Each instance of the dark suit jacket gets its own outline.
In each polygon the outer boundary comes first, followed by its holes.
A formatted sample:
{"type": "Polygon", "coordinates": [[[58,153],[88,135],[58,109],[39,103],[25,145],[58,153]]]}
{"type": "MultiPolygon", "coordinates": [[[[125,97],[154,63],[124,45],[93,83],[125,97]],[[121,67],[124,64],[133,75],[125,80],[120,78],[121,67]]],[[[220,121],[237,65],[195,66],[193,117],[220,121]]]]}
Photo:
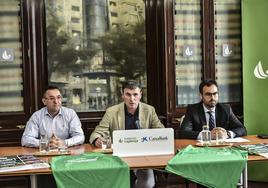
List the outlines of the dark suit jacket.
{"type": "MultiPolygon", "coordinates": [[[[179,138],[186,138],[195,139],[199,136],[198,135],[202,130],[202,126],[206,124],[205,111],[204,113],[203,103],[201,102],[196,104],[190,105],[187,107],[187,111],[184,118],[179,131],[177,134],[178,139],[179,138]]],[[[246,129],[243,125],[237,118],[232,111],[231,107],[229,105],[218,103],[215,110],[216,124],[217,127],[222,127],[227,130],[232,131],[234,132],[236,137],[244,136],[247,134],[246,129]]]]}

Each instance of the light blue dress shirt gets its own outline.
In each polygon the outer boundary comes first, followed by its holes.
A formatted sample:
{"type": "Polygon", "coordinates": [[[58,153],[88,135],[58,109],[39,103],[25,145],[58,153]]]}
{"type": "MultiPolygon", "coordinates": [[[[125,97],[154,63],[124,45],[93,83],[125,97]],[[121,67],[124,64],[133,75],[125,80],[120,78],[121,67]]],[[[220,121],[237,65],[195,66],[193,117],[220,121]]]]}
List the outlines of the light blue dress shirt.
{"type": "Polygon", "coordinates": [[[40,135],[46,135],[49,139],[53,134],[57,137],[64,140],[68,147],[79,144],[83,144],[85,139],[84,135],[79,118],[74,110],[66,107],[62,107],[57,115],[53,118],[48,112],[46,106],[33,114],[27,123],[21,141],[22,146],[35,147],[39,147],[39,143],[40,135]]]}

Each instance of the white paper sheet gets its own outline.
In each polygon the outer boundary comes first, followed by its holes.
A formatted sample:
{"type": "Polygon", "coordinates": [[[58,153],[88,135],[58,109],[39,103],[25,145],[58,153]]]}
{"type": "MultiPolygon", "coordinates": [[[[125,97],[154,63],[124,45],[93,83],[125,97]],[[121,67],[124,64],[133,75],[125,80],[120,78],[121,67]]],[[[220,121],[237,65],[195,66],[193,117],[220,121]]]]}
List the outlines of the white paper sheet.
{"type": "Polygon", "coordinates": [[[250,142],[250,141],[241,137],[238,137],[234,138],[226,139],[225,142],[231,142],[235,143],[246,142],[250,142]]]}

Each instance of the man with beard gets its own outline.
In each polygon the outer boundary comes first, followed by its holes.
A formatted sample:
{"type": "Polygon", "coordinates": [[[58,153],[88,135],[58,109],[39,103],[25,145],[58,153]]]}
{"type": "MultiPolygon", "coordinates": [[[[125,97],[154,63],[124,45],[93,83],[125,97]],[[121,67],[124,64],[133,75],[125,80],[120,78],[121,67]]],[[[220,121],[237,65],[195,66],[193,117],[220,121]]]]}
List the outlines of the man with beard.
{"type": "Polygon", "coordinates": [[[216,135],[216,131],[217,132],[226,136],[224,137],[231,138],[245,136],[247,133],[246,129],[241,122],[240,122],[232,111],[230,105],[218,103],[218,97],[219,95],[217,82],[214,80],[205,80],[199,84],[199,90],[201,102],[194,104],[188,106],[185,116],[180,127],[180,129],[177,135],[178,138],[182,138],[197,139],[200,137],[199,134],[202,130],[202,125],[208,125],[211,132],[212,139],[215,139],[216,135]]]}

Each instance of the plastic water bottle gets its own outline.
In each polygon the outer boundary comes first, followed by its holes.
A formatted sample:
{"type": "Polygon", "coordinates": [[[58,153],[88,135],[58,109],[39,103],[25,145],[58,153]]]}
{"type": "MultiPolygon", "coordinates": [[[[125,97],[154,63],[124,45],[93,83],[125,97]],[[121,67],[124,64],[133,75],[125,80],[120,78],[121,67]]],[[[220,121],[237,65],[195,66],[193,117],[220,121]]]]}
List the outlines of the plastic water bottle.
{"type": "Polygon", "coordinates": [[[207,125],[203,125],[201,133],[201,141],[202,145],[208,145],[206,146],[210,145],[211,141],[211,133],[209,129],[209,126],[207,125]]]}

